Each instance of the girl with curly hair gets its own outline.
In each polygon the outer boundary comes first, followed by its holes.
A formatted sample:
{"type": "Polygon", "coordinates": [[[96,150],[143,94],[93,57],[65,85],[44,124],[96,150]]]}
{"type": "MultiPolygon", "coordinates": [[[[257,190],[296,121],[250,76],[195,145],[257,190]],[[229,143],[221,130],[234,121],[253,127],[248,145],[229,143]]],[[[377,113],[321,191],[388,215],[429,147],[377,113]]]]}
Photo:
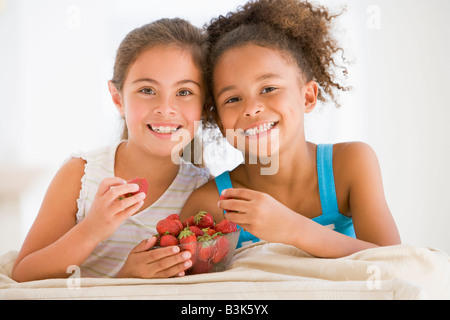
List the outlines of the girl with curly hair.
{"type": "Polygon", "coordinates": [[[306,141],[304,130],[304,114],[313,111],[318,101],[332,100],[339,107],[337,96],[340,92],[348,90],[336,76],[336,68],[341,67],[345,73],[347,68],[339,66],[336,55],[342,51],[332,36],[331,29],[334,16],[324,7],[297,0],[261,0],[249,2],[235,11],[212,20],[208,27],[210,52],[209,57],[210,69],[208,79],[214,100],[213,106],[206,110],[209,114],[232,145],[243,152],[245,161],[230,172],[225,172],[192,193],[181,214],[182,218],[201,210],[209,211],[218,222],[225,218],[238,224],[242,229],[238,246],[260,240],[289,244],[318,257],[341,257],[364,249],[400,243],[399,233],[385,199],[377,157],[368,145],[358,142],[319,145],[306,141]],[[268,166],[264,159],[277,154],[279,161],[277,170],[268,175],[260,174],[268,166]],[[266,151],[259,146],[267,143],[266,151]]]}

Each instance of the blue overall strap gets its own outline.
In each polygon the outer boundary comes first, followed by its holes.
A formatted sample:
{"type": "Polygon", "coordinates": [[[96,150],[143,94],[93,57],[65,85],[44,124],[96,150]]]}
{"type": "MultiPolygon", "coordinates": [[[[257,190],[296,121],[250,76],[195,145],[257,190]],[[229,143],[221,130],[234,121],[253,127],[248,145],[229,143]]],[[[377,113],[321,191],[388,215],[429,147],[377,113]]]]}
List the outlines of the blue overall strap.
{"type": "MultiPolygon", "coordinates": [[[[220,196],[223,190],[231,188],[233,188],[231,181],[230,174],[229,176],[229,171],[226,171],[221,174],[215,178],[215,182],[220,196]]],[[[236,249],[237,248],[239,248],[246,244],[247,244],[260,241],[261,240],[243,229],[238,224],[238,229],[240,229],[240,233],[237,245],[236,249]]]]}
{"type": "Polygon", "coordinates": [[[225,171],[214,179],[220,196],[223,190],[233,188],[231,181],[230,174],[229,176],[229,171],[225,171]]]}
{"type": "Polygon", "coordinates": [[[318,180],[320,197],[322,210],[322,214],[331,213],[337,213],[339,212],[336,194],[334,177],[333,168],[333,144],[319,144],[317,147],[317,162],[318,180]]]}

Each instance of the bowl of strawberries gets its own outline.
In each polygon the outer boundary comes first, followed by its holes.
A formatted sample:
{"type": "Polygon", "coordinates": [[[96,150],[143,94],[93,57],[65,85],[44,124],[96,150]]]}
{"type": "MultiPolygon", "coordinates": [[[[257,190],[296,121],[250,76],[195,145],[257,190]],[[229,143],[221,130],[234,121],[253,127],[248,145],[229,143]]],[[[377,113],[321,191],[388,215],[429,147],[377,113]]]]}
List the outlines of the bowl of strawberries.
{"type": "Polygon", "coordinates": [[[235,223],[225,219],[216,224],[210,214],[205,211],[201,211],[182,222],[181,222],[177,214],[173,214],[159,221],[156,226],[158,234],[156,234],[157,240],[155,247],[179,246],[182,251],[191,251],[191,256],[192,265],[186,272],[187,275],[216,272],[224,271],[228,269],[234,254],[238,240],[240,231],[235,223]]]}

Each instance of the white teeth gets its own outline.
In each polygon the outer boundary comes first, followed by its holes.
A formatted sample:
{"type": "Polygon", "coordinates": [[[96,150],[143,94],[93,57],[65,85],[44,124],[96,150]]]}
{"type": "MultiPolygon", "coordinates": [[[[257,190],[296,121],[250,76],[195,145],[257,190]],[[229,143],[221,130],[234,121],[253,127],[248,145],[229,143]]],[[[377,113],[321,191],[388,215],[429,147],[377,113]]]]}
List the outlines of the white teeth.
{"type": "Polygon", "coordinates": [[[262,125],[261,125],[258,127],[251,128],[245,131],[244,134],[248,136],[251,136],[265,132],[271,129],[275,124],[275,122],[271,122],[269,123],[265,123],[262,125]]]}
{"type": "Polygon", "coordinates": [[[176,132],[178,129],[177,127],[167,126],[150,126],[151,130],[152,130],[157,133],[164,133],[162,134],[172,133],[176,132]]]}

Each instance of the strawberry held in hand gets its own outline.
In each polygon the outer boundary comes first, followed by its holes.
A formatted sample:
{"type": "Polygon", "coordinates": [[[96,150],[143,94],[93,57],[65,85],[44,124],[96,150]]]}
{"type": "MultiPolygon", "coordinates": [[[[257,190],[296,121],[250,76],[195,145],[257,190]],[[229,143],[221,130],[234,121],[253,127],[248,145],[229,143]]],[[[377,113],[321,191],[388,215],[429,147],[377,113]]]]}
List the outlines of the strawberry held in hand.
{"type": "Polygon", "coordinates": [[[146,194],[147,194],[148,188],[148,184],[145,178],[137,177],[133,179],[127,181],[127,184],[136,184],[139,186],[139,190],[135,192],[125,194],[124,196],[118,198],[121,200],[125,198],[130,197],[141,192],[143,192],[146,194]]]}

